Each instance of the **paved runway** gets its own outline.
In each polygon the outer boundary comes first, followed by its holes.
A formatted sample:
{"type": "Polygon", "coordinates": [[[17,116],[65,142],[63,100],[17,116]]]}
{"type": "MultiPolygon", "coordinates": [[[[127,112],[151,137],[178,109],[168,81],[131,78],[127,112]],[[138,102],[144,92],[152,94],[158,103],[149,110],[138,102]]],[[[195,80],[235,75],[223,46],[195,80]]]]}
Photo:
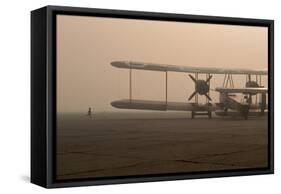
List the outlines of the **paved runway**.
{"type": "Polygon", "coordinates": [[[57,144],[57,179],[63,179],[120,176],[169,173],[237,169],[267,167],[267,117],[261,118],[253,118],[248,120],[227,118],[215,118],[211,119],[203,118],[189,119],[189,118],[173,116],[166,118],[159,117],[154,119],[144,118],[140,119],[131,117],[131,119],[117,118],[111,120],[104,117],[98,117],[90,118],[82,114],[64,114],[58,115],[57,144]]]}

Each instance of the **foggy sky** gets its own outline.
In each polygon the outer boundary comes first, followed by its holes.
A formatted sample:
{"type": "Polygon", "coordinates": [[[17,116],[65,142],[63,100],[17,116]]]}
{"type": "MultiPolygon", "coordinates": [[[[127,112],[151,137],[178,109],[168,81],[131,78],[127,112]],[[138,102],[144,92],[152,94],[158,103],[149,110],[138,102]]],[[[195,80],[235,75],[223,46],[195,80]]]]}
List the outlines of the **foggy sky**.
{"type": "MultiPolygon", "coordinates": [[[[220,67],[266,69],[268,62],[267,27],[257,27],[230,25],[202,24],[197,23],[175,22],[152,21],[129,19],[122,19],[81,16],[68,16],[58,15],[57,21],[57,112],[86,112],[89,107],[93,107],[95,111],[120,111],[110,105],[111,101],[129,98],[129,71],[111,66],[110,62],[118,60],[126,60],[155,63],[188,66],[220,67]]],[[[133,70],[133,99],[165,100],[165,72],[157,72],[133,70]]],[[[194,84],[186,73],[168,72],[168,101],[186,101],[194,89],[194,84]]],[[[211,89],[222,85],[223,75],[215,75],[211,82],[211,89]]],[[[245,76],[237,76],[233,75],[235,87],[242,87],[245,83],[245,76]]],[[[218,101],[218,94],[212,90],[211,95],[214,102],[218,101]]],[[[263,85],[267,84],[266,77],[263,77],[263,85]]],[[[205,79],[205,74],[200,77],[205,79]]]]}

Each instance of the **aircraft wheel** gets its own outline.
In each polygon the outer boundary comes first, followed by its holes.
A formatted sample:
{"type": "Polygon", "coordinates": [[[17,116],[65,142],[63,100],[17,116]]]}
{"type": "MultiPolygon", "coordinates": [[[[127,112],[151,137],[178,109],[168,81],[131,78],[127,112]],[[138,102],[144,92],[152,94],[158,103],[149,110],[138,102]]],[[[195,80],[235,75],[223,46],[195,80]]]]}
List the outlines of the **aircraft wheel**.
{"type": "Polygon", "coordinates": [[[212,111],[208,111],[208,116],[210,120],[212,117],[212,111]]]}
{"type": "Polygon", "coordinates": [[[247,110],[245,111],[244,112],[244,119],[247,120],[248,120],[248,115],[249,111],[247,110]]]}

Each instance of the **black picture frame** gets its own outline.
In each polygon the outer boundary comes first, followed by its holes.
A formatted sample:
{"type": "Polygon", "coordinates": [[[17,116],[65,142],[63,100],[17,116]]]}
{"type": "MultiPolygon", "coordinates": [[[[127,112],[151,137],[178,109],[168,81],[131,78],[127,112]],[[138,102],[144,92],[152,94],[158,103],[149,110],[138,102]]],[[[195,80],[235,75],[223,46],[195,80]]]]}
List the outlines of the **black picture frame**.
{"type": "Polygon", "coordinates": [[[190,179],[201,178],[222,177],[248,175],[269,174],[274,173],[274,20],[250,19],[226,17],[206,16],[164,13],[160,13],[132,11],[70,7],[54,6],[47,6],[31,12],[31,182],[38,185],[48,188],[111,184],[129,183],[153,181],[160,181],[190,179]],[[118,18],[126,18],[150,20],[191,22],[219,24],[246,25],[247,26],[263,26],[268,27],[268,81],[269,89],[268,134],[268,167],[260,169],[228,170],[220,171],[203,172],[183,173],[142,176],[116,177],[88,179],[81,179],[66,181],[57,181],[55,178],[55,168],[56,138],[55,134],[56,126],[56,14],[87,16],[96,16],[118,18]]]}

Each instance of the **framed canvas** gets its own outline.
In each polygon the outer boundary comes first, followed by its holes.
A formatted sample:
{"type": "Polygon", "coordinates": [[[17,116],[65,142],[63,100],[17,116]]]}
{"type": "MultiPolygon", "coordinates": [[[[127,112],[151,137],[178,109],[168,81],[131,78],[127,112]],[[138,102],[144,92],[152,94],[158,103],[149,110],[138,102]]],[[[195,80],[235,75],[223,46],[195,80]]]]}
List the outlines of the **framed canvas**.
{"type": "Polygon", "coordinates": [[[50,6],[31,11],[31,182],[47,188],[107,184],[188,179],[265,174],[273,174],[273,127],[274,101],[273,96],[274,22],[269,20],[159,13],[50,6]]]}

